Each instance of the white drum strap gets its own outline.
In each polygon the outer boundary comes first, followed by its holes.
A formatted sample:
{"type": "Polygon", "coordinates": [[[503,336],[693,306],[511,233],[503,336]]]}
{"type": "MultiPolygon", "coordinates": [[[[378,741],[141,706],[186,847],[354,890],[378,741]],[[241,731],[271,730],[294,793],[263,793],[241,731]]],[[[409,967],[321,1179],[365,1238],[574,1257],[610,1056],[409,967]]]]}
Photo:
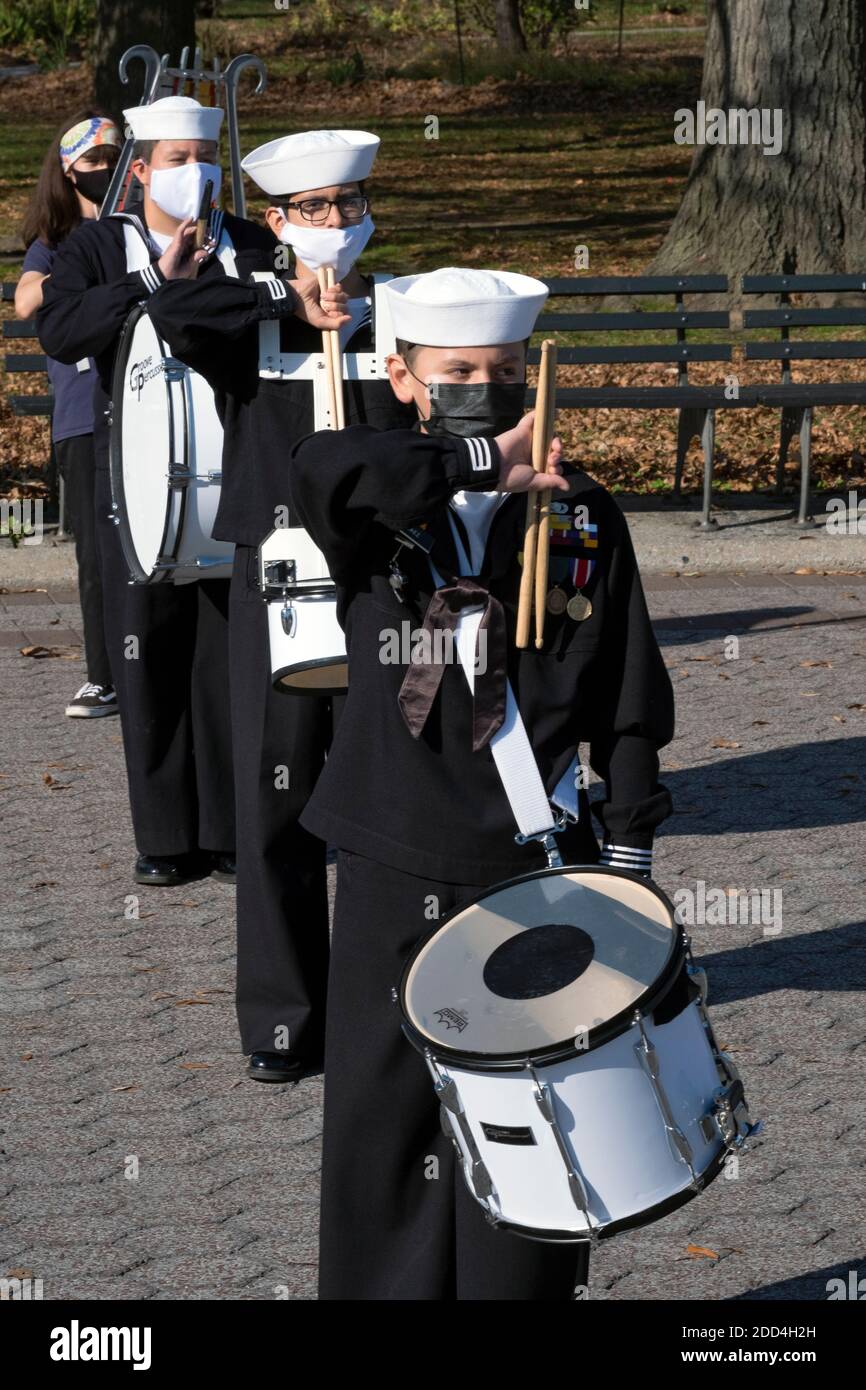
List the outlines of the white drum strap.
{"type": "MultiPolygon", "coordinates": [[[[373,352],[342,354],[344,380],[367,380],[388,378],[384,359],[395,350],[395,337],[388,302],[382,286],[394,277],[384,274],[373,274],[374,294],[373,299],[375,342],[373,352]]],[[[259,375],[265,378],[307,380],[317,382],[326,375],[324,355],[317,352],[282,352],[280,345],[280,320],[272,319],[259,323],[259,375]]],[[[253,281],[279,283],[274,272],[252,272],[253,281]]]]}
{"type": "MultiPolygon", "coordinates": [[[[525,836],[534,836],[554,829],[554,817],[524,723],[510,683],[506,677],[506,711],[503,724],[490,740],[489,746],[515,821],[521,834],[525,836]]],[[[482,607],[461,610],[455,629],[458,656],[470,689],[474,696],[475,653],[478,630],[483,614],[482,607]]],[[[461,575],[471,574],[467,557],[453,520],[449,515],[460,562],[461,575]]],[[[442,587],[444,582],[430,559],[430,569],[437,587],[442,587]]]]}

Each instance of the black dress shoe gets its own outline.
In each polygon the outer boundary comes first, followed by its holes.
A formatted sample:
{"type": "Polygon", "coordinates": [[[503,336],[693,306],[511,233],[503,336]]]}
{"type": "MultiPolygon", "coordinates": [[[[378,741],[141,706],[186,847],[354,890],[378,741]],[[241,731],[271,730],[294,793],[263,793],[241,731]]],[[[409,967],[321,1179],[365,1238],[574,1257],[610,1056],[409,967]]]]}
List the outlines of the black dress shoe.
{"type": "Polygon", "coordinates": [[[190,855],[170,856],[152,856],[140,854],[135,862],[134,878],[137,883],[152,886],[171,886],[186,883],[193,874],[190,855]]]}
{"type": "Polygon", "coordinates": [[[250,1078],[264,1082],[285,1083],[299,1080],[307,1068],[303,1062],[284,1053],[255,1052],[250,1056],[247,1073],[250,1078]]]}
{"type": "Polygon", "coordinates": [[[212,863],[210,877],[219,882],[231,884],[236,884],[236,861],[234,853],[211,852],[210,856],[212,863]]]}

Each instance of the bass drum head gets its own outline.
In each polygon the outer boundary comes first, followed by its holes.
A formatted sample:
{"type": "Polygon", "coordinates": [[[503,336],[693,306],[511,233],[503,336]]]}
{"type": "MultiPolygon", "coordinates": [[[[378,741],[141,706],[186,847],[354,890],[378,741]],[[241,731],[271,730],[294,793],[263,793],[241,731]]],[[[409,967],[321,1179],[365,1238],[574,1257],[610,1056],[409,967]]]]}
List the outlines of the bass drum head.
{"type": "Polygon", "coordinates": [[[401,1006],[413,1040],[438,1055],[492,1065],[565,1050],[573,1054],[578,1033],[591,1046],[627,1026],[634,1009],[671,980],[680,964],[682,937],[669,902],[661,892],[635,876],[605,869],[569,867],[542,871],[495,887],[479,899],[454,913],[416,948],[407,965],[401,991],[401,1006]]]}
{"type": "Polygon", "coordinates": [[[141,582],[152,578],[157,562],[166,549],[171,494],[166,474],[177,444],[171,397],[165,375],[164,346],[144,308],[134,310],[123,331],[114,372],[111,439],[111,482],[123,550],[133,578],[141,582]]]}
{"type": "Polygon", "coordinates": [[[275,689],[296,694],[308,694],[323,695],[344,693],[348,687],[348,669],[346,659],[328,658],[300,669],[283,670],[274,674],[275,689]]]}

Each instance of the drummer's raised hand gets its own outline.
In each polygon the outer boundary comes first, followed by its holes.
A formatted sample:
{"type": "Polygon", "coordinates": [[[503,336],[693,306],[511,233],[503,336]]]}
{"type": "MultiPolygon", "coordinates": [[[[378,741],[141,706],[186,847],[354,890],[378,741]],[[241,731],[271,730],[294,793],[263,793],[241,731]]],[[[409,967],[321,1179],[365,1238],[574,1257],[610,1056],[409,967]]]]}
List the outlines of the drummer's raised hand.
{"type": "Polygon", "coordinates": [[[516,493],[550,490],[567,491],[571,485],[562,475],[562,445],[557,435],[551,442],[544,472],[535,472],[532,463],[532,435],[535,412],[531,411],[524,416],[515,428],[494,437],[502,455],[498,488],[500,492],[516,493]]]}
{"type": "Polygon", "coordinates": [[[197,274],[200,263],[210,254],[212,247],[207,244],[200,251],[195,248],[196,218],[190,218],[181,222],[168,246],[158,261],[159,267],[166,279],[185,278],[194,278],[197,274]]]}
{"type": "Polygon", "coordinates": [[[351,317],[345,310],[348,299],[340,284],[321,291],[316,278],[309,277],[290,281],[291,287],[295,293],[295,314],[313,327],[322,331],[339,329],[342,325],[349,322],[351,317]]]}

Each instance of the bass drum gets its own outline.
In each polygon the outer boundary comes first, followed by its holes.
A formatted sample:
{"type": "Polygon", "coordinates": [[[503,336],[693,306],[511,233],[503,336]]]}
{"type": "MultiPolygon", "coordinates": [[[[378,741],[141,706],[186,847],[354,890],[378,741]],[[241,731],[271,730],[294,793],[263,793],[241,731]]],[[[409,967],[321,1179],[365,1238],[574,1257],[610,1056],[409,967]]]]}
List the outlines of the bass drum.
{"type": "Polygon", "coordinates": [[[440,1103],[443,1129],[453,1140],[468,1188],[493,1224],[537,1240],[566,1243],[605,1237],[658,1220],[691,1198],[718,1175],[727,1154],[760,1128],[750,1125],[741,1081],[732,1060],[718,1048],[705,1006],[706,976],[692,964],[687,942],[665,895],[635,875],[592,866],[547,869],[500,885],[453,914],[417,946],[406,967],[400,993],[405,1032],[427,1062],[440,1103]]]}
{"type": "Polygon", "coordinates": [[[143,306],[138,306],[127,319],[120,340],[113,377],[110,459],[113,512],[132,582],[144,584],[169,580],[176,583],[231,575],[234,545],[211,538],[220,496],[223,433],[210,386],[198,373],[172,357],[143,306]]]}

